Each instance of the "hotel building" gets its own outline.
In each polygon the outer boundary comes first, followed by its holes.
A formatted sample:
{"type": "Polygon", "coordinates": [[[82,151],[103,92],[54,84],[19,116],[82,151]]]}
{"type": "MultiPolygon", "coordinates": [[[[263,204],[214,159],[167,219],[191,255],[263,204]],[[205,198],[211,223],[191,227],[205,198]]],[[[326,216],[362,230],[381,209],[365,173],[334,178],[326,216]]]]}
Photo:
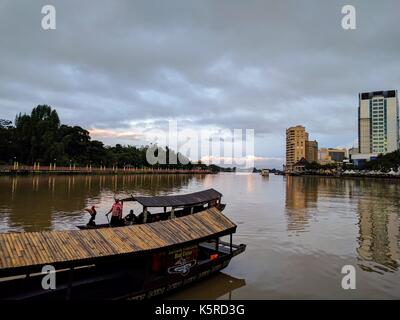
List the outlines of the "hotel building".
{"type": "Polygon", "coordinates": [[[286,171],[291,172],[295,163],[301,159],[306,157],[306,141],[308,141],[308,134],[305,130],[304,126],[299,125],[297,126],[288,128],[286,131],[286,171]]]}
{"type": "Polygon", "coordinates": [[[399,107],[397,90],[384,91],[366,92],[359,94],[358,123],[359,149],[359,154],[383,154],[395,151],[399,148],[399,107]]]}
{"type": "Polygon", "coordinates": [[[317,141],[308,141],[309,134],[305,130],[305,126],[298,125],[298,126],[288,128],[286,131],[286,159],[285,172],[292,172],[296,163],[302,159],[304,159],[309,162],[313,162],[318,160],[318,145],[317,141]]]}

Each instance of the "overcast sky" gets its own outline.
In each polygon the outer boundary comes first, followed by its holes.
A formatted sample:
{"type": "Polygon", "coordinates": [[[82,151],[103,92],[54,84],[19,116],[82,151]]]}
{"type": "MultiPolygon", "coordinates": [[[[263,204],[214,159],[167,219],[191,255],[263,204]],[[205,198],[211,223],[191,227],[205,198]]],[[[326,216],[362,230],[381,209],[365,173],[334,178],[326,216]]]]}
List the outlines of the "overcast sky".
{"type": "Polygon", "coordinates": [[[199,0],[165,1],[68,1],[0,0],[0,117],[13,120],[17,112],[28,112],[37,104],[48,104],[57,109],[62,122],[90,129],[93,137],[106,143],[139,144],[146,142],[146,129],[164,127],[169,119],[178,120],[178,128],[241,129],[255,129],[255,154],[258,158],[257,166],[281,167],[285,156],[285,129],[291,125],[304,124],[312,139],[318,140],[320,147],[351,146],[357,140],[357,108],[359,92],[400,88],[400,1],[341,1],[325,0],[305,1],[199,0]],[[357,15],[357,30],[344,30],[341,26],[341,7],[346,4],[355,5],[357,15]],[[50,3],[56,7],[56,30],[46,31],[41,28],[42,6],[50,3]]]}

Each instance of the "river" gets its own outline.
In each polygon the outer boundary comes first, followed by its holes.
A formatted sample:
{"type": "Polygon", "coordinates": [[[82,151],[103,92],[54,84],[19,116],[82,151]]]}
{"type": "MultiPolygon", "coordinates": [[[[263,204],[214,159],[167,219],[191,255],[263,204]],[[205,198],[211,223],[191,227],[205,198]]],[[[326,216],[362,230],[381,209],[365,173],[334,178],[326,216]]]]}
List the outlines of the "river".
{"type": "MultiPolygon", "coordinates": [[[[356,299],[387,299],[400,298],[400,221],[399,217],[400,199],[400,185],[398,181],[371,179],[316,177],[289,177],[277,176],[263,177],[257,174],[245,175],[227,173],[215,175],[183,175],[69,176],[0,176],[0,232],[74,229],[75,225],[86,223],[89,215],[82,210],[91,205],[98,205],[97,223],[106,222],[104,214],[110,208],[114,196],[183,194],[213,187],[224,194],[223,201],[228,203],[224,213],[239,226],[233,241],[247,244],[247,252],[234,258],[228,268],[214,277],[178,292],[167,298],[178,299],[356,299]],[[353,265],[356,271],[356,290],[343,290],[341,284],[344,275],[341,271],[344,265],[353,265]]],[[[129,205],[137,214],[141,207],[129,205]]]]}

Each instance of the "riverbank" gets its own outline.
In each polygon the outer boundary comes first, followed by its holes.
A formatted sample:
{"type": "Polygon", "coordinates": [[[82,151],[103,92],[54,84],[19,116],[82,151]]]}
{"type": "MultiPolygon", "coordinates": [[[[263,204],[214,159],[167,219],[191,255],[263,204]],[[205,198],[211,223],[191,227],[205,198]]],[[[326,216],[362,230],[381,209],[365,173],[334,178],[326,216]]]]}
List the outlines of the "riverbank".
{"type": "Polygon", "coordinates": [[[346,174],[324,173],[291,173],[293,174],[288,174],[286,175],[293,176],[298,176],[321,177],[342,178],[359,178],[378,179],[383,179],[400,180],[400,175],[393,175],[385,173],[356,173],[346,174]]]}
{"type": "Polygon", "coordinates": [[[67,167],[45,166],[4,166],[0,168],[0,175],[72,175],[120,175],[143,174],[212,174],[211,170],[207,170],[195,169],[191,170],[179,169],[170,169],[148,168],[137,168],[129,167],[119,168],[115,167],[111,168],[101,167],[93,167],[89,166],[85,167],[77,167],[71,166],[67,167]]]}

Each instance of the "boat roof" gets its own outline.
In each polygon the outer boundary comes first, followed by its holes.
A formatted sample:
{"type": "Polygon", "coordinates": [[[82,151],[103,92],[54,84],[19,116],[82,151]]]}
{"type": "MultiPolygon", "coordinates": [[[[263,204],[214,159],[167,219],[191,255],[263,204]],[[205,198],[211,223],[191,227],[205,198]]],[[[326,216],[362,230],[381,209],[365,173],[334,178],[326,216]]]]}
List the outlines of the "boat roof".
{"type": "Polygon", "coordinates": [[[192,206],[197,204],[206,203],[213,200],[216,200],[222,197],[222,194],[214,189],[211,188],[206,190],[188,194],[181,195],[167,196],[141,196],[124,199],[124,201],[136,201],[145,207],[173,207],[192,206]]]}
{"type": "Polygon", "coordinates": [[[195,214],[169,220],[145,224],[121,227],[86,230],[56,231],[9,233],[0,233],[0,276],[16,275],[25,272],[41,272],[41,268],[45,265],[51,265],[57,268],[76,266],[80,266],[106,259],[138,255],[155,251],[159,251],[191,243],[197,243],[236,232],[236,225],[216,208],[211,208],[195,214]]]}

